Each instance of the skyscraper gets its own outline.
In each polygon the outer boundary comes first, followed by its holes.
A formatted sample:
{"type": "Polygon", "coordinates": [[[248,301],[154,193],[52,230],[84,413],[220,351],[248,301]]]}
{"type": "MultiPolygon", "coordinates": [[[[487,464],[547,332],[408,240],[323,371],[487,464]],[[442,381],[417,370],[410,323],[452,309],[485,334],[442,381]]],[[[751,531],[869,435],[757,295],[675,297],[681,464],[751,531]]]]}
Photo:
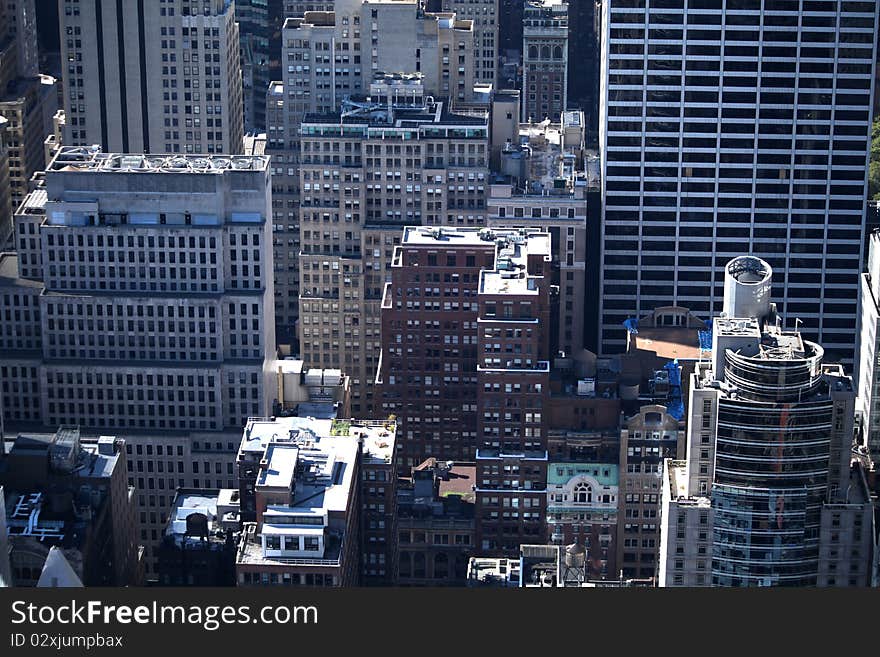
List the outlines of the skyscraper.
{"type": "Polygon", "coordinates": [[[538,227],[550,233],[554,256],[554,268],[558,268],[558,279],[553,282],[559,289],[558,303],[559,313],[551,319],[557,334],[552,341],[552,349],[570,356],[584,349],[585,302],[587,246],[587,194],[590,183],[585,171],[583,142],[584,134],[584,112],[563,112],[560,123],[519,124],[514,142],[502,143],[498,167],[492,177],[488,202],[487,226],[492,227],[538,227]]]}
{"type": "Polygon", "coordinates": [[[27,194],[30,177],[45,166],[43,142],[52,129],[52,117],[57,108],[57,87],[55,78],[39,74],[37,52],[36,14],[34,0],[9,0],[0,6],[0,142],[0,212],[0,245],[4,245],[11,233],[11,214],[27,194]]]}
{"type": "Polygon", "coordinates": [[[664,487],[676,487],[675,496],[664,493],[661,558],[661,585],[680,585],[676,578],[694,572],[693,563],[714,586],[760,586],[867,585],[871,571],[873,536],[873,509],[859,463],[852,462],[855,392],[851,377],[845,376],[840,365],[826,363],[821,345],[804,339],[798,330],[783,330],[770,296],[772,275],[769,264],[750,255],[732,259],[725,268],[724,313],[714,319],[712,361],[699,363],[691,379],[688,409],[687,460],[683,475],[667,473],[664,487]],[[703,551],[689,557],[669,555],[669,545],[702,544],[703,551]],[[687,536],[688,525],[702,536],[687,536]],[[677,525],[680,516],[685,518],[680,532],[677,525]]]}
{"type": "Polygon", "coordinates": [[[476,548],[487,553],[514,553],[521,543],[546,539],[547,434],[548,416],[545,407],[550,388],[551,294],[552,254],[550,233],[537,229],[492,229],[410,226],[405,229],[401,245],[395,248],[391,282],[385,287],[382,301],[383,347],[377,382],[381,384],[383,410],[400,418],[398,461],[402,471],[408,471],[429,457],[461,459],[476,457],[476,548]]]}
{"type": "MultiPolygon", "coordinates": [[[[372,1],[346,0],[333,3],[292,2],[289,10],[303,13],[285,21],[282,36],[283,79],[271,85],[267,98],[267,151],[272,155],[276,283],[276,313],[279,342],[297,343],[298,298],[300,287],[298,261],[300,243],[299,206],[300,199],[299,158],[301,122],[308,113],[332,114],[339,111],[343,101],[350,98],[365,101],[375,77],[378,81],[397,74],[417,77],[422,94],[444,101],[447,109],[456,102],[473,100],[474,66],[474,26],[472,20],[459,20],[453,13],[425,13],[415,0],[372,1]],[[311,6],[322,7],[323,11],[310,11],[311,6]]],[[[409,102],[402,96],[398,102],[409,102]]]]}
{"type": "Polygon", "coordinates": [[[443,12],[453,12],[459,20],[472,20],[475,45],[474,50],[474,78],[475,82],[492,84],[497,91],[498,87],[496,75],[498,56],[499,28],[498,13],[499,0],[441,0],[430,4],[439,5],[443,12]]]}
{"type": "Polygon", "coordinates": [[[526,2],[523,12],[522,79],[522,120],[539,122],[547,118],[554,119],[562,114],[567,106],[568,48],[568,5],[560,0],[541,0],[526,2]]]}
{"type": "Polygon", "coordinates": [[[488,182],[488,118],[451,112],[445,102],[427,96],[418,76],[391,75],[382,78],[378,77],[369,87],[371,102],[360,101],[342,108],[341,112],[307,115],[302,123],[301,162],[300,344],[303,360],[314,367],[339,367],[352,377],[352,413],[369,415],[375,408],[372,388],[380,352],[380,304],[392,265],[394,251],[407,224],[484,226],[488,182]]]}
{"type": "Polygon", "coordinates": [[[186,0],[122,0],[115,2],[61,0],[60,33],[62,51],[64,104],[67,120],[64,142],[69,145],[99,145],[107,152],[139,153],[234,154],[242,151],[243,111],[239,34],[234,12],[235,4],[227,0],[209,0],[197,3],[186,0]]]}
{"type": "Polygon", "coordinates": [[[0,256],[0,342],[5,354],[0,369],[5,424],[54,428],[71,424],[90,432],[107,431],[125,437],[127,450],[133,448],[131,480],[138,487],[142,532],[161,530],[172,490],[184,486],[231,487],[234,447],[227,433],[237,436],[248,417],[270,415],[276,381],[271,365],[275,352],[272,283],[268,157],[197,157],[104,154],[96,148],[63,147],[45,174],[45,184],[29,194],[16,216],[15,253],[0,256]],[[193,452],[204,452],[202,459],[189,458],[193,452]]]}
{"type": "Polygon", "coordinates": [[[802,321],[801,329],[837,359],[852,360],[858,274],[861,264],[876,40],[877,2],[770,0],[667,0],[645,3],[628,0],[611,0],[603,5],[602,36],[601,124],[603,225],[601,264],[600,344],[603,351],[619,351],[624,343],[623,320],[662,305],[682,305],[699,314],[717,313],[721,309],[724,263],[744,249],[772,265],[782,316],[802,321]]]}
{"type": "Polygon", "coordinates": [[[270,29],[268,0],[236,0],[236,18],[239,27],[244,123],[245,132],[264,132],[266,128],[266,111],[265,96],[270,80],[269,62],[270,58],[270,29]]]}

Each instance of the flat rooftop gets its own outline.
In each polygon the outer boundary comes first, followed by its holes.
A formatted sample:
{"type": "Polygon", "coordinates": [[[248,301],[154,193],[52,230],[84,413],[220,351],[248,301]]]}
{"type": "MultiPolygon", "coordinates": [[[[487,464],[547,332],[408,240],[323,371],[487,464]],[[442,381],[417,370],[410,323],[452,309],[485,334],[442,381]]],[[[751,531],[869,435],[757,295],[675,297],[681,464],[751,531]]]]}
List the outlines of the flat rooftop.
{"type": "Polygon", "coordinates": [[[489,271],[483,270],[480,275],[479,293],[490,294],[537,295],[539,290],[538,281],[540,277],[528,274],[528,256],[537,255],[544,257],[547,261],[551,261],[551,241],[550,234],[546,232],[526,232],[526,233],[497,234],[496,245],[495,270],[489,271]]]}
{"type": "Polygon", "coordinates": [[[476,482],[476,468],[474,465],[466,466],[455,464],[449,474],[447,479],[440,479],[438,495],[442,498],[452,496],[457,496],[461,497],[462,501],[468,501],[473,502],[475,499],[475,493],[473,489],[476,482]]]}
{"type": "Polygon", "coordinates": [[[495,248],[494,269],[481,271],[479,292],[489,294],[538,294],[536,277],[528,274],[528,258],[532,255],[539,255],[549,262],[551,258],[551,238],[550,233],[534,229],[508,228],[473,228],[405,226],[401,247],[418,246],[428,246],[448,248],[495,248]]]}
{"type": "Polygon", "coordinates": [[[659,358],[678,359],[700,359],[701,353],[698,330],[693,328],[677,327],[651,327],[645,328],[639,327],[639,332],[634,337],[636,349],[656,352],[659,358]]]}
{"type": "Polygon", "coordinates": [[[405,246],[426,245],[441,247],[475,247],[492,248],[494,240],[489,230],[481,228],[465,228],[418,226],[405,226],[401,244],[405,246]]]}
{"type": "MultiPolygon", "coordinates": [[[[288,442],[300,448],[297,458],[308,459],[313,450],[325,450],[334,449],[334,444],[351,442],[356,448],[358,440],[363,440],[363,456],[367,461],[391,463],[394,453],[396,438],[396,425],[387,421],[306,417],[278,417],[274,419],[251,418],[246,426],[239,450],[239,458],[249,454],[251,458],[262,455],[271,442],[281,443],[288,442]],[[345,438],[354,439],[350,441],[341,440],[345,438]]],[[[299,481],[297,486],[299,497],[299,481]]]]}
{"type": "Polygon", "coordinates": [[[166,527],[166,535],[182,535],[186,533],[188,516],[194,513],[201,513],[206,516],[210,527],[217,519],[217,507],[219,491],[215,490],[187,490],[181,489],[175,499],[175,503],[169,515],[170,519],[166,527]]]}
{"type": "Polygon", "coordinates": [[[519,559],[476,557],[471,557],[468,564],[468,578],[470,586],[486,586],[519,587],[520,567],[519,559]]]}
{"type": "Polygon", "coordinates": [[[268,462],[266,467],[262,468],[257,480],[257,487],[263,487],[280,488],[293,486],[299,451],[298,445],[293,444],[277,443],[271,442],[267,445],[263,459],[268,462]]]}
{"type": "Polygon", "coordinates": [[[60,149],[57,155],[48,168],[49,171],[93,171],[124,173],[219,173],[230,170],[241,171],[264,171],[268,169],[269,155],[192,155],[186,154],[158,155],[103,153],[98,146],[84,147],[65,146],[60,149]]]}
{"type": "Polygon", "coordinates": [[[674,460],[669,462],[668,466],[670,493],[671,500],[681,505],[698,506],[707,508],[711,506],[710,500],[705,497],[689,496],[688,491],[687,462],[683,460],[674,460]]]}

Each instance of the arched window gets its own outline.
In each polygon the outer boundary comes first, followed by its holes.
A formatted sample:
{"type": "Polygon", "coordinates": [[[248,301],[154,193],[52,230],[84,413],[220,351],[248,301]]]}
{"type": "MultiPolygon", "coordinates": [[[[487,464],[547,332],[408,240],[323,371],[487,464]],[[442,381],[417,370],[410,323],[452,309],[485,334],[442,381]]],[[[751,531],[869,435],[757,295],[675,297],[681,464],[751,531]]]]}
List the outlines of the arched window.
{"type": "Polygon", "coordinates": [[[532,59],[537,59],[538,55],[538,50],[537,46],[533,45],[532,45],[530,46],[529,47],[529,58],[532,59]]]}
{"type": "Polygon", "coordinates": [[[574,501],[578,503],[588,503],[592,502],[592,490],[590,486],[583,482],[579,482],[574,489],[574,501]]]}
{"type": "Polygon", "coordinates": [[[545,60],[550,59],[550,47],[546,45],[541,47],[541,59],[545,60]]]}
{"type": "Polygon", "coordinates": [[[563,58],[562,52],[562,48],[559,46],[555,46],[553,50],[553,58],[559,60],[563,58]]]}

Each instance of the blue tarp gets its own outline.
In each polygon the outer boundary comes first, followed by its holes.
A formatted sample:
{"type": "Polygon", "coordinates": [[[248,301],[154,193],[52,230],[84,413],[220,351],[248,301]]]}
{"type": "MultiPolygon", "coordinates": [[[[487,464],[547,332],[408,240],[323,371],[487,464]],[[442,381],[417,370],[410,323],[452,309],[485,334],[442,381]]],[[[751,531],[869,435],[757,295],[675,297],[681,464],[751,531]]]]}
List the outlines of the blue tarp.
{"type": "Polygon", "coordinates": [[[682,398],[681,385],[681,368],[676,359],[667,363],[663,368],[667,370],[669,377],[670,390],[668,397],[667,412],[678,420],[681,420],[684,416],[684,406],[682,398]]]}
{"type": "Polygon", "coordinates": [[[705,321],[706,329],[698,331],[699,342],[701,350],[707,351],[711,351],[713,334],[711,321],[705,321]]]}

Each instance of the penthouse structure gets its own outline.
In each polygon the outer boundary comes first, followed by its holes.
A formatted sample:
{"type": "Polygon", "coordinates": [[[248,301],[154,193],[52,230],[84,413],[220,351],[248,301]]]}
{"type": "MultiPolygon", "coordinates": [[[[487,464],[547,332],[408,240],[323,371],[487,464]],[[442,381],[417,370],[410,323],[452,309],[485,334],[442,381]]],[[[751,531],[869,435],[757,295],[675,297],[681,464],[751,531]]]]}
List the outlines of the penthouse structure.
{"type": "MultiPolygon", "coordinates": [[[[695,507],[692,498],[708,498],[711,503],[711,562],[707,553],[697,554],[696,573],[710,574],[713,586],[770,586],[867,585],[872,558],[867,493],[851,468],[855,388],[840,366],[823,363],[823,347],[803,339],[799,331],[784,329],[770,300],[772,270],[765,261],[745,255],[727,263],[725,283],[725,313],[714,320],[712,362],[699,363],[689,385],[686,496],[678,482],[679,471],[669,476],[670,498],[679,506],[695,507]],[[843,551],[843,534],[858,547],[843,551]]],[[[665,582],[689,579],[690,563],[666,572],[665,582]]],[[[672,512],[663,521],[663,533],[676,532],[672,512]]]]}
{"type": "Polygon", "coordinates": [[[200,486],[198,465],[209,463],[211,476],[231,467],[234,442],[247,418],[270,413],[274,399],[274,330],[269,217],[268,157],[153,156],[108,154],[96,148],[63,147],[46,173],[44,183],[29,195],[16,216],[15,253],[0,256],[0,301],[2,346],[3,410],[6,423],[43,427],[75,424],[85,431],[121,433],[138,457],[131,482],[138,481],[140,509],[156,520],[142,531],[162,532],[170,492],[179,486],[200,486]],[[184,457],[200,450],[221,453],[229,447],[227,457],[200,461],[184,457]]]}
{"type": "Polygon", "coordinates": [[[396,533],[396,470],[393,459],[395,423],[386,422],[285,417],[272,420],[251,419],[246,426],[237,458],[240,492],[242,531],[236,561],[238,585],[259,585],[351,586],[396,583],[397,562],[396,533]]]}
{"type": "Polygon", "coordinates": [[[325,369],[306,368],[302,360],[291,358],[286,358],[275,362],[278,390],[275,415],[294,415],[302,417],[313,417],[325,419],[350,418],[350,378],[337,369],[325,369]]]}
{"type": "MultiPolygon", "coordinates": [[[[343,101],[354,97],[377,101],[371,84],[388,76],[412,76],[420,81],[422,95],[447,100],[446,107],[453,103],[472,101],[474,77],[474,32],[471,20],[459,20],[453,13],[426,13],[415,0],[368,2],[361,0],[325,3],[319,11],[309,11],[310,3],[293,3],[282,31],[282,79],[271,83],[267,101],[268,152],[273,156],[274,223],[276,242],[277,315],[280,339],[295,344],[299,338],[294,327],[298,317],[299,275],[297,260],[299,252],[300,143],[301,123],[308,114],[332,115],[339,112],[343,101]]],[[[380,101],[387,103],[387,94],[380,101]]]]}
{"type": "Polygon", "coordinates": [[[485,199],[488,183],[488,118],[451,112],[446,102],[429,98],[419,76],[380,76],[371,85],[370,102],[347,103],[341,113],[308,115],[302,123],[300,250],[300,353],[308,366],[340,368],[351,377],[352,412],[356,415],[379,410],[372,386],[381,349],[380,328],[380,304],[386,282],[390,279],[394,251],[406,226],[424,224],[439,226],[479,226],[485,224],[485,199]]]}
{"type": "Polygon", "coordinates": [[[489,191],[487,221],[488,227],[527,227],[545,230],[550,233],[553,247],[554,283],[559,289],[559,315],[553,318],[557,333],[558,350],[569,356],[583,350],[587,268],[587,193],[591,185],[586,169],[584,142],[584,113],[579,111],[563,112],[559,123],[516,124],[515,131],[501,146],[498,172],[493,174],[489,191]]]}
{"type": "Polygon", "coordinates": [[[115,3],[86,0],[79,2],[64,1],[60,6],[60,43],[65,67],[63,81],[66,121],[64,143],[75,146],[99,145],[107,152],[201,154],[242,153],[243,109],[239,32],[234,3],[229,0],[207,0],[197,5],[186,2],[146,2],[142,0],[121,0],[115,3]]]}

